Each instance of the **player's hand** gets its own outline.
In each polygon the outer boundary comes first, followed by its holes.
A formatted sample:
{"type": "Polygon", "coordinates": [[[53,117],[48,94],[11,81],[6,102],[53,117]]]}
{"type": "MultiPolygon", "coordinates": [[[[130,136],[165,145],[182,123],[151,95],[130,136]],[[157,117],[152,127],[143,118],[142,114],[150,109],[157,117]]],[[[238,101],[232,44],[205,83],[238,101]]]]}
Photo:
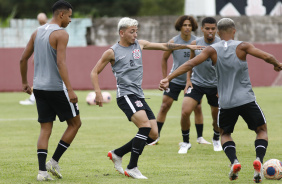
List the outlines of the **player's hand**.
{"type": "Polygon", "coordinates": [[[95,99],[96,105],[99,105],[99,107],[103,107],[103,97],[101,92],[96,92],[96,96],[95,99]]]}
{"type": "Polygon", "coordinates": [[[169,85],[169,82],[167,78],[165,78],[161,80],[159,86],[159,90],[161,90],[162,91],[167,89],[169,85]]]}
{"type": "Polygon", "coordinates": [[[69,96],[70,102],[75,103],[79,102],[78,101],[78,98],[74,91],[72,90],[68,90],[68,94],[69,96]]]}
{"type": "Polygon", "coordinates": [[[193,86],[191,80],[189,80],[187,79],[186,85],[184,91],[186,92],[190,86],[191,89],[192,87],[193,89],[193,86]]]}
{"type": "Polygon", "coordinates": [[[194,45],[188,45],[188,48],[191,50],[203,50],[205,47],[206,46],[194,45]]]}
{"type": "Polygon", "coordinates": [[[280,62],[278,66],[274,66],[274,70],[277,71],[281,71],[282,69],[282,63],[281,64],[280,62]]]}
{"type": "Polygon", "coordinates": [[[30,84],[22,84],[22,88],[23,92],[28,93],[30,96],[32,93],[32,91],[29,85],[30,84]]]}

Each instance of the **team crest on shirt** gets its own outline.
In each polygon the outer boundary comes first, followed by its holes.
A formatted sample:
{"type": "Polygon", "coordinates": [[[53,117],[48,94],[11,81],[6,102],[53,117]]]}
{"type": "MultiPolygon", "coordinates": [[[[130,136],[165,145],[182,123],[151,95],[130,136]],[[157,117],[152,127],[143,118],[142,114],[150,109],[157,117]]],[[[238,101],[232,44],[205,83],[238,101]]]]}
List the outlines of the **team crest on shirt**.
{"type": "Polygon", "coordinates": [[[141,53],[139,49],[135,49],[132,51],[133,55],[134,60],[135,59],[139,59],[141,57],[141,53]]]}
{"type": "Polygon", "coordinates": [[[135,101],[136,106],[139,107],[143,107],[143,105],[141,101],[140,100],[136,100],[138,101],[135,101]]]}

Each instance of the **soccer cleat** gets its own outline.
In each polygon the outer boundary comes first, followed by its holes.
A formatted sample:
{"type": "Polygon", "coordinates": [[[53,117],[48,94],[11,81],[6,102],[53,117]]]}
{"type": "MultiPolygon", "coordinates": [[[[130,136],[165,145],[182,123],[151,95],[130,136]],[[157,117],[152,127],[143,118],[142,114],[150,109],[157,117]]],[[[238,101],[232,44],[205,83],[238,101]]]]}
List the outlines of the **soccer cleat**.
{"type": "Polygon", "coordinates": [[[229,173],[229,178],[231,181],[234,180],[238,179],[238,174],[241,169],[241,165],[238,161],[237,158],[234,163],[231,165],[231,169],[229,173]]]}
{"type": "Polygon", "coordinates": [[[191,147],[191,143],[182,142],[180,146],[180,148],[178,152],[180,154],[186,154],[187,152],[191,147]]]}
{"type": "Polygon", "coordinates": [[[50,181],[55,180],[46,172],[48,171],[39,171],[37,177],[37,181],[50,181]]]}
{"type": "Polygon", "coordinates": [[[221,145],[220,140],[212,140],[214,149],[214,151],[222,151],[223,150],[221,145]]]}
{"type": "Polygon", "coordinates": [[[261,183],[263,178],[263,170],[262,163],[261,163],[259,158],[257,158],[253,163],[254,170],[254,174],[253,181],[256,183],[261,183]]]}
{"type": "Polygon", "coordinates": [[[126,168],[124,172],[125,176],[131,177],[135,179],[148,179],[146,176],[142,175],[142,174],[138,169],[136,166],[135,168],[131,169],[126,168]]]}
{"type": "Polygon", "coordinates": [[[197,143],[200,144],[211,144],[211,143],[207,141],[202,137],[198,137],[197,139],[197,143]]]}
{"type": "Polygon", "coordinates": [[[34,105],[35,103],[36,102],[29,99],[25,99],[27,100],[19,101],[19,104],[24,105],[34,105]]]}
{"type": "Polygon", "coordinates": [[[57,162],[52,158],[46,163],[46,167],[47,171],[51,172],[52,174],[53,175],[60,179],[62,179],[62,176],[60,172],[60,168],[58,164],[58,162],[57,162]]]}
{"type": "Polygon", "coordinates": [[[110,161],[111,159],[114,164],[114,166],[116,169],[120,174],[124,174],[124,171],[122,167],[122,157],[117,156],[114,152],[114,150],[110,151],[109,150],[107,157],[109,157],[110,161]]]}
{"type": "Polygon", "coordinates": [[[151,143],[150,143],[146,145],[151,145],[149,146],[153,145],[157,145],[159,141],[160,137],[159,136],[156,140],[151,143]]]}

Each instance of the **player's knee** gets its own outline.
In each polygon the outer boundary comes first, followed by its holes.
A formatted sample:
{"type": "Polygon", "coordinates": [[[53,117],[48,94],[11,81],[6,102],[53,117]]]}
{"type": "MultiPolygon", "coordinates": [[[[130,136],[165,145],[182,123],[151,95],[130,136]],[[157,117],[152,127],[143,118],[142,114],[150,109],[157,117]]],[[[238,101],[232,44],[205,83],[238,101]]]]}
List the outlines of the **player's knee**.
{"type": "Polygon", "coordinates": [[[166,103],[162,103],[160,111],[163,112],[168,112],[169,108],[170,110],[171,104],[166,103]]]}

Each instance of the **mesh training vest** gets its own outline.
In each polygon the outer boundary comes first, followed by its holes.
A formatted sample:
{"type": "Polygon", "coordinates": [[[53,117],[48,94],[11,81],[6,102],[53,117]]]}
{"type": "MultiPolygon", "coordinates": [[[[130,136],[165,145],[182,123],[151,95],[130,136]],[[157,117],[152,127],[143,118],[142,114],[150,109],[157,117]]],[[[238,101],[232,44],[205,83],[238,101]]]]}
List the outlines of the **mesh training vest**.
{"type": "MultiPolygon", "coordinates": [[[[172,70],[171,68],[170,74],[177,69],[177,68],[190,59],[190,49],[180,49],[178,50],[174,50],[172,53],[173,57],[173,61],[172,70]]],[[[174,43],[179,44],[181,44],[190,45],[192,41],[196,39],[197,37],[193,35],[191,35],[191,37],[189,41],[185,41],[180,37],[182,36],[178,35],[174,37],[173,38],[174,43]]],[[[184,85],[185,87],[187,78],[187,73],[183,73],[185,74],[180,75],[170,81],[172,82],[179,85],[184,85]]]]}
{"type": "Polygon", "coordinates": [[[50,43],[49,42],[49,37],[52,32],[57,30],[61,30],[63,28],[61,28],[56,24],[48,24],[48,23],[44,25],[39,27],[38,26],[37,33],[34,43],[34,72],[33,85],[34,89],[52,91],[60,91],[65,89],[65,86],[59,73],[57,65],[57,51],[51,47],[50,43]]]}
{"type": "MultiPolygon", "coordinates": [[[[193,67],[193,72],[191,78],[192,83],[197,85],[198,86],[209,88],[216,88],[217,86],[217,80],[216,75],[215,68],[212,63],[212,61],[209,57],[208,59],[199,65],[193,67]]],[[[204,37],[201,37],[196,39],[196,45],[206,46],[210,46],[212,44],[216,43],[220,41],[220,38],[216,37],[215,36],[214,42],[210,44],[206,43],[204,37]]],[[[195,50],[195,56],[199,55],[202,51],[200,50],[195,50]]]]}
{"type": "Polygon", "coordinates": [[[110,48],[114,51],[115,58],[115,62],[113,66],[112,64],[112,70],[116,78],[117,82],[117,98],[123,96],[131,94],[135,94],[136,96],[140,98],[144,98],[144,96],[142,88],[141,89],[143,75],[142,52],[142,51],[139,44],[137,40],[134,41],[136,42],[128,47],[124,47],[120,45],[117,43],[110,48]]]}
{"type": "Polygon", "coordinates": [[[236,49],[239,44],[243,42],[231,40],[227,41],[223,40],[219,42],[212,45],[211,46],[216,50],[217,54],[217,61],[215,66],[217,75],[218,83],[219,107],[226,109],[231,108],[243,105],[253,101],[255,101],[255,97],[249,77],[247,61],[243,61],[238,58],[236,54],[236,49]]]}

